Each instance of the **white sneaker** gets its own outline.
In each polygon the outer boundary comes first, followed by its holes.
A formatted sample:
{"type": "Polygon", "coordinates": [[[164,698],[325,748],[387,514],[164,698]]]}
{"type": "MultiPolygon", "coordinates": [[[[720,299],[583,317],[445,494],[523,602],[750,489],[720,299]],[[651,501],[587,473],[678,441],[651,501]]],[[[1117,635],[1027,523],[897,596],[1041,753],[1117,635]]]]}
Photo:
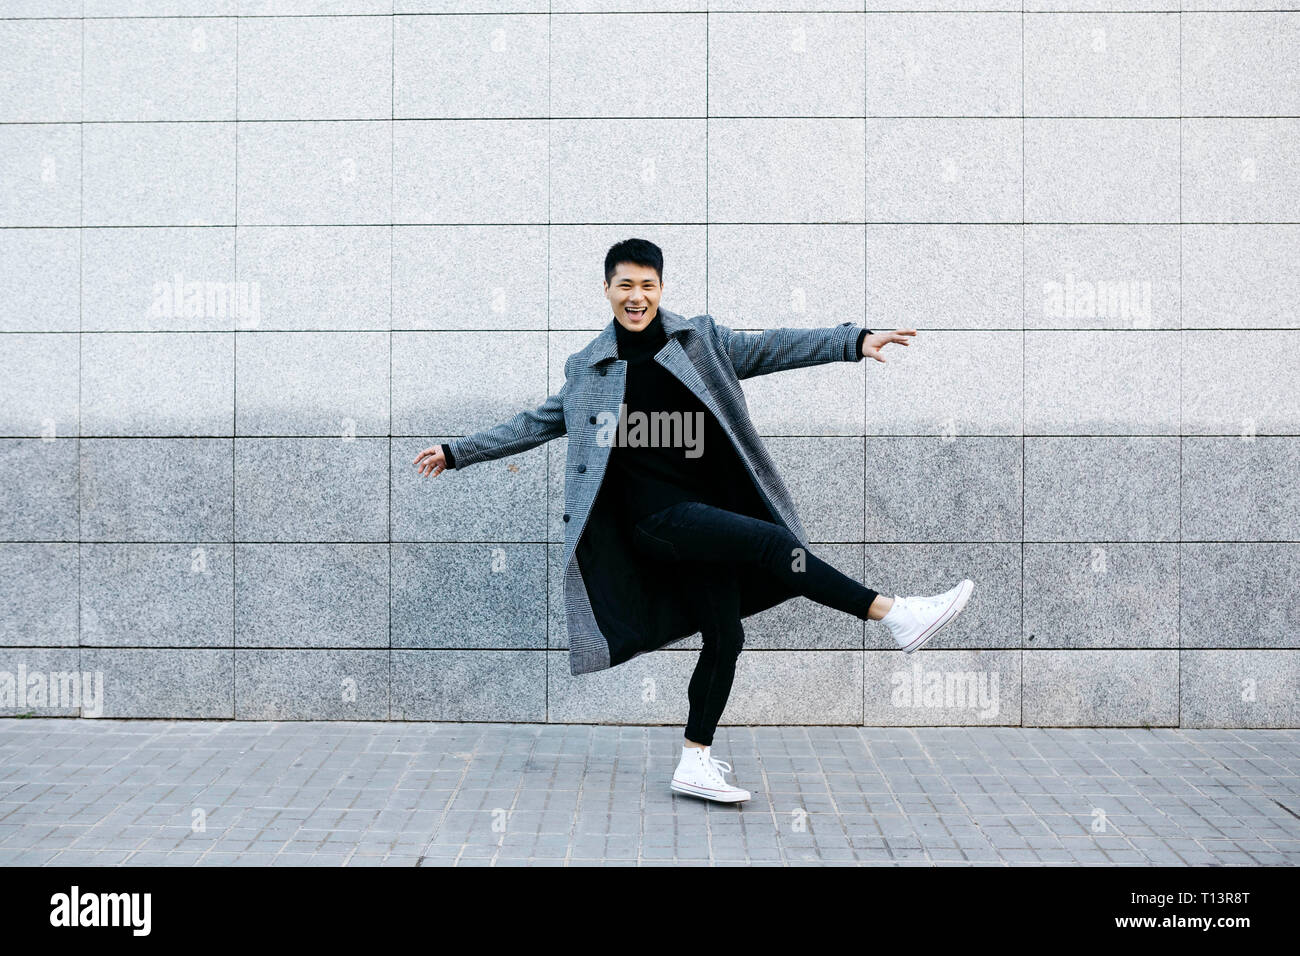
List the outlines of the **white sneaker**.
{"type": "Polygon", "coordinates": [[[881,620],[891,631],[899,649],[909,654],[927,642],[962,611],[973,592],[973,582],[965,578],[959,585],[939,595],[926,597],[922,596],[896,597],[890,610],[881,620]]]}
{"type": "Polygon", "coordinates": [[[672,779],[671,790],[720,802],[729,803],[747,801],[752,797],[749,791],[729,785],[723,777],[723,771],[732,772],[730,764],[711,757],[710,748],[684,747],[682,756],[672,779]]]}

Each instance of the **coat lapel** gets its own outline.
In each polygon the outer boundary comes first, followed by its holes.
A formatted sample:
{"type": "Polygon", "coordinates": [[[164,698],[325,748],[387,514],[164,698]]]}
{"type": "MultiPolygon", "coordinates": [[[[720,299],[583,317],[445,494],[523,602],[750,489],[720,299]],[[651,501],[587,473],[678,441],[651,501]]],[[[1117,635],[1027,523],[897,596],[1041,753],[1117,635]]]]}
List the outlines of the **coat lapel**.
{"type": "MultiPolygon", "coordinates": [[[[692,328],[688,319],[661,307],[659,311],[667,340],[665,344],[655,356],[655,361],[667,369],[688,388],[709,410],[729,434],[731,430],[712,393],[681,343],[682,333],[692,328]]],[[[617,358],[616,319],[612,318],[592,344],[588,354],[586,365],[594,367],[605,361],[617,358]]]]}
{"type": "MultiPolygon", "coordinates": [[[[592,368],[603,361],[617,358],[616,318],[611,318],[605,327],[591,343],[587,352],[586,364],[592,368]]],[[[691,328],[691,323],[681,316],[661,307],[658,313],[670,346],[685,331],[691,328]]]]}

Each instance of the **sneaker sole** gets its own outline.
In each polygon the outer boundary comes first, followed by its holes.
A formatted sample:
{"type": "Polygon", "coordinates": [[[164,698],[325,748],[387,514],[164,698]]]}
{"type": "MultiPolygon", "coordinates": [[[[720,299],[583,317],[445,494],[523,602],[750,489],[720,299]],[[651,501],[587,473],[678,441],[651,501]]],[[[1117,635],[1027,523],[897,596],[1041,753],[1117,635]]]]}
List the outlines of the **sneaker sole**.
{"type": "Polygon", "coordinates": [[[961,588],[953,601],[936,620],[920,635],[908,645],[902,648],[906,654],[910,654],[924,645],[963,610],[973,591],[973,582],[968,579],[962,582],[961,588]]]}
{"type": "Polygon", "coordinates": [[[702,788],[697,788],[690,784],[680,783],[674,778],[671,784],[671,790],[688,795],[696,796],[716,802],[728,803],[741,802],[748,800],[751,796],[738,794],[729,795],[702,788]]]}

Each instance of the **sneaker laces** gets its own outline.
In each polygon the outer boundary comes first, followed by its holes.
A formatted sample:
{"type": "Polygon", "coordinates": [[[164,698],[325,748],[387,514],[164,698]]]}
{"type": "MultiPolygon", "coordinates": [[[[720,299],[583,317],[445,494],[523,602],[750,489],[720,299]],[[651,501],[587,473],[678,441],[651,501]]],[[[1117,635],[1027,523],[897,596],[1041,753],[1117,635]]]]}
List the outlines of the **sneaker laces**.
{"type": "Polygon", "coordinates": [[[701,763],[704,769],[712,775],[716,777],[725,787],[727,785],[722,773],[723,767],[728,772],[732,772],[732,768],[730,764],[706,754],[701,748],[694,748],[699,749],[702,759],[701,763]]]}

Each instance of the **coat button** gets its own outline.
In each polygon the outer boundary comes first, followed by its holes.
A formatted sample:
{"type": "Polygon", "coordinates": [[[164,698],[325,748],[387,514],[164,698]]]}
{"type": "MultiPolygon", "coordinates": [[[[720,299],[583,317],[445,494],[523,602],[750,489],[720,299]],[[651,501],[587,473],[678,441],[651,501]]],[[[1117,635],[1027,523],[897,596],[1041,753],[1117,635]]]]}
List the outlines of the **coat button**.
{"type": "Polygon", "coordinates": [[[579,464],[577,468],[578,473],[585,473],[586,469],[585,464],[579,464]]]}
{"type": "Polygon", "coordinates": [[[607,371],[604,367],[600,370],[600,374],[602,377],[606,376],[607,372],[607,371]]]}
{"type": "Polygon", "coordinates": [[[570,515],[566,513],[567,514],[563,514],[563,520],[567,523],[570,519],[570,515]]]}
{"type": "Polygon", "coordinates": [[[590,416],[589,419],[589,423],[594,424],[596,423],[596,417],[594,416],[590,416]]]}

